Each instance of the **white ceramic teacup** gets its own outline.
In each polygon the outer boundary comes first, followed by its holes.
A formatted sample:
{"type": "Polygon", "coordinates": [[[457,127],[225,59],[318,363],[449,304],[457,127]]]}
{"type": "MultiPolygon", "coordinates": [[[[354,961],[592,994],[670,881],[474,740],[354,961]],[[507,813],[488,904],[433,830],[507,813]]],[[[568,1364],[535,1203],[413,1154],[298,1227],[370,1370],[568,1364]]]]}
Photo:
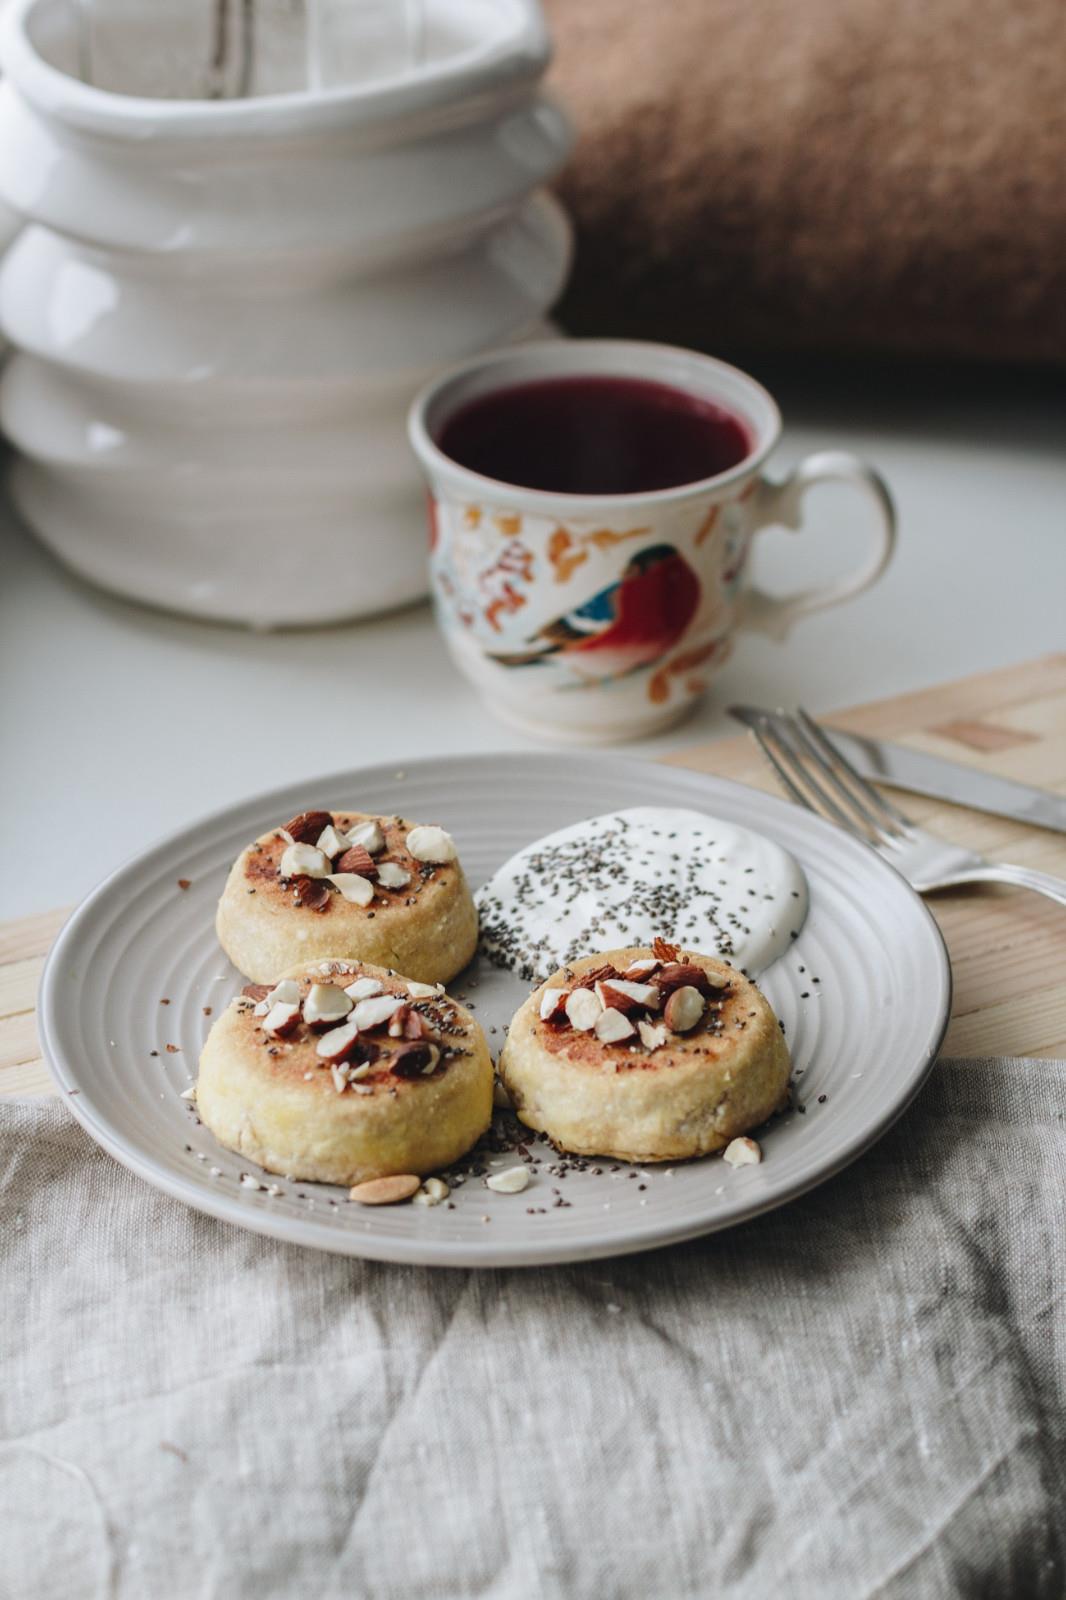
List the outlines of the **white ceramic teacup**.
{"type": "Polygon", "coordinates": [[[892,555],[896,518],[887,486],[873,470],[851,454],[833,451],[811,454],[782,482],[770,480],[761,469],[780,436],[781,418],[774,400],[758,382],[732,366],[696,352],[650,343],[608,340],[553,340],[482,355],[449,372],[422,391],[411,408],[408,432],[429,484],[432,581],[440,623],[455,661],[501,716],[526,729],[573,742],[607,742],[646,735],[683,715],[729,655],[735,630],[748,627],[781,638],[798,618],[856,595],[875,581],[892,555]],[[677,487],[614,495],[548,493],[489,478],[452,460],[438,444],[449,418],[477,399],[535,381],[589,376],[650,380],[714,402],[741,420],[752,442],[748,454],[728,471],[677,487]],[[876,509],[879,535],[873,555],[829,584],[780,600],[744,583],[750,540],[765,525],[799,528],[806,489],[830,479],[860,487],[876,509]],[[644,581],[658,564],[657,582],[644,581]]]}

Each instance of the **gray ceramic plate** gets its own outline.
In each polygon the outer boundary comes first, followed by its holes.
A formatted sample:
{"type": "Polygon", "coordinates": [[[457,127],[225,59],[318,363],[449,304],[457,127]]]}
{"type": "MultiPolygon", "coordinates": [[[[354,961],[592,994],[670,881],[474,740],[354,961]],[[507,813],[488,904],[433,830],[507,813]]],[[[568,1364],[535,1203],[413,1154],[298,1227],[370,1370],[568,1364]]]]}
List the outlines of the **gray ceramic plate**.
{"type": "MultiPolygon", "coordinates": [[[[91,1137],[137,1174],[174,1197],[221,1219],[296,1243],[396,1262],[473,1266],[539,1264],[632,1252],[727,1227],[800,1195],[859,1155],[891,1125],[919,1089],[940,1045],[950,1010],[950,968],[936,924],[910,887],[868,848],[796,807],[725,780],[607,755],[533,753],[451,758],[349,772],[290,786],[227,810],[174,835],[112,875],[75,911],[52,951],[42,982],[40,1014],[44,1047],[60,1090],[91,1137]],[[216,946],[214,908],[231,860],[256,835],[304,807],[354,807],[441,822],[453,832],[474,887],[523,843],[581,817],[648,802],[696,807],[762,831],[794,853],[809,875],[812,909],[790,952],[760,980],[793,1048],[798,1107],[763,1131],[764,1163],[734,1170],[712,1157],[672,1169],[649,1167],[635,1181],[625,1166],[552,1178],[542,1166],[524,1195],[499,1195],[473,1177],[453,1193],[454,1207],[361,1209],[340,1190],[282,1181],[276,1194],[240,1183],[249,1164],[219,1147],[180,1095],[196,1077],[198,1055],[211,1020],[243,982],[216,946]],[[570,1204],[553,1206],[557,1187],[570,1204]]],[[[452,988],[466,991],[496,1048],[524,988],[478,961],[452,988]]]]}

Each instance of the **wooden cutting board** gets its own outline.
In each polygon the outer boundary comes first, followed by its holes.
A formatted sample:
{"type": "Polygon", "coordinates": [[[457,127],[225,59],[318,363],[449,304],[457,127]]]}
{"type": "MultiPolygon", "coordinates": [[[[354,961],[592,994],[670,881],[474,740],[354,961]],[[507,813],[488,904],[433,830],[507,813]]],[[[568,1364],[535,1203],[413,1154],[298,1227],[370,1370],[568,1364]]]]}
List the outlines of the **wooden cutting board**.
{"type": "MultiPolygon", "coordinates": [[[[930,901],[951,953],[955,977],[955,1005],[944,1052],[960,1056],[1023,1055],[1066,1057],[1066,910],[1032,893],[989,887],[939,895],[930,901]]],[[[847,730],[889,738],[973,766],[1066,794],[1066,654],[834,714],[832,722],[847,730]]],[[[59,909],[0,925],[0,1095],[52,1092],[37,1040],[34,1007],[43,958],[68,912],[59,909]]],[[[1066,835],[1000,820],[954,806],[907,796],[903,806],[916,820],[977,851],[1066,876],[1066,835]]],[[[671,758],[674,763],[773,790],[776,784],[750,737],[743,735],[688,749],[671,758]]]]}

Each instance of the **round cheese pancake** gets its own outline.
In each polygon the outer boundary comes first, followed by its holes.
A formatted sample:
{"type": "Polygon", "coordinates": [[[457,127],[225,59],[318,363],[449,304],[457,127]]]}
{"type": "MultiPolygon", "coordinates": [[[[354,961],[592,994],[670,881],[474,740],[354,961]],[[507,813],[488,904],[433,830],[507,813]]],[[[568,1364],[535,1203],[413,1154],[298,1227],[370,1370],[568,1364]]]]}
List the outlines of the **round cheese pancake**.
{"type": "Polygon", "coordinates": [[[326,959],[353,959],[389,967],[422,982],[447,982],[471,960],[477,943],[477,913],[451,837],[436,826],[354,812],[307,811],[256,840],[233,864],[218,907],[216,929],[221,946],[239,971],[256,982],[269,983],[295,963],[326,959]]]}
{"type": "Polygon", "coordinates": [[[520,1119],[566,1151],[642,1162],[676,1160],[711,1153],[762,1122],[787,1101],[790,1056],[775,1014],[756,986],[727,963],[656,941],[654,948],[634,947],[587,956],[560,969],[528,998],[513,1018],[498,1066],[520,1119]]]}
{"type": "Polygon", "coordinates": [[[474,1144],[491,1122],[493,1076],[491,1060],[482,1030],[470,1014],[437,987],[412,982],[381,968],[356,962],[327,962],[301,966],[275,986],[249,985],[214,1023],[201,1055],[195,1102],[201,1119],[221,1144],[271,1171],[296,1179],[348,1185],[392,1174],[426,1174],[451,1164],[474,1144]]]}

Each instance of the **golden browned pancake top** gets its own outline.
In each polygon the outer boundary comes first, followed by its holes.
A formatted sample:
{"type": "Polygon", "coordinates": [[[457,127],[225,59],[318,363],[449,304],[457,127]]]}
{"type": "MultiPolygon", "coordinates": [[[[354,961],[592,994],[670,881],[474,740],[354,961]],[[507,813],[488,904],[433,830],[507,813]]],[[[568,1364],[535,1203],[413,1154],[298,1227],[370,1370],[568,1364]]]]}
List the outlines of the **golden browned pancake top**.
{"type": "MultiPolygon", "coordinates": [[[[690,1033],[668,1035],[667,1042],[650,1051],[631,1038],[614,1043],[603,1042],[594,1032],[552,1024],[535,1015],[532,1026],[538,1042],[551,1054],[565,1057],[568,1064],[600,1070],[610,1061],[617,1071],[662,1072],[702,1055],[714,1063],[728,1057],[765,1002],[749,979],[725,963],[691,951],[679,950],[673,961],[699,968],[717,978],[728,976],[729,988],[712,992],[706,1001],[703,1017],[690,1033]]],[[[587,977],[611,962],[610,955],[594,955],[577,960],[548,979],[546,988],[571,988],[587,985],[587,977]]],[[[646,948],[626,952],[630,961],[653,958],[653,950],[646,948]]],[[[662,1011],[638,1013],[651,1023],[661,1021],[662,1011]]],[[[654,973],[639,981],[655,983],[654,973]]]]}
{"type": "Polygon", "coordinates": [[[410,873],[410,884],[400,889],[388,889],[374,878],[375,899],[365,908],[343,899],[327,884],[328,895],[320,905],[300,905],[294,891],[295,880],[280,878],[278,865],[290,842],[278,828],[262,836],[248,849],[244,865],[244,877],[251,891],[311,916],[326,914],[338,904],[343,906],[346,915],[359,914],[368,918],[404,905],[410,906],[431,885],[447,882],[461,871],[458,862],[432,864],[416,860],[407,848],[406,837],[415,824],[400,817],[337,811],[323,814],[330,816],[335,827],[342,833],[362,822],[377,820],[384,838],[386,847],[372,857],[375,868],[388,861],[410,873]]]}
{"type": "MultiPolygon", "coordinates": [[[[390,1037],[387,1024],[359,1034],[359,1039],[373,1045],[376,1055],[366,1076],[360,1079],[360,1088],[387,1088],[390,1093],[416,1093],[420,1083],[439,1082],[456,1057],[469,1055],[473,1026],[462,1008],[445,994],[424,998],[410,998],[406,979],[357,962],[315,962],[315,971],[296,977],[302,1003],[314,984],[333,985],[343,989],[365,975],[381,982],[381,994],[403,996],[412,1014],[422,1020],[439,1047],[440,1058],[431,1072],[405,1073],[402,1057],[406,1046],[423,1041],[390,1037]]],[[[330,1065],[315,1053],[319,1040],[342,1022],[311,1026],[301,1019],[295,1034],[285,1039],[272,1038],[263,1030],[264,1017],[255,1015],[256,1004],[265,997],[272,986],[248,984],[233,1004],[250,1041],[276,1080],[313,1087],[319,1083],[332,1087],[330,1065]]]]}

